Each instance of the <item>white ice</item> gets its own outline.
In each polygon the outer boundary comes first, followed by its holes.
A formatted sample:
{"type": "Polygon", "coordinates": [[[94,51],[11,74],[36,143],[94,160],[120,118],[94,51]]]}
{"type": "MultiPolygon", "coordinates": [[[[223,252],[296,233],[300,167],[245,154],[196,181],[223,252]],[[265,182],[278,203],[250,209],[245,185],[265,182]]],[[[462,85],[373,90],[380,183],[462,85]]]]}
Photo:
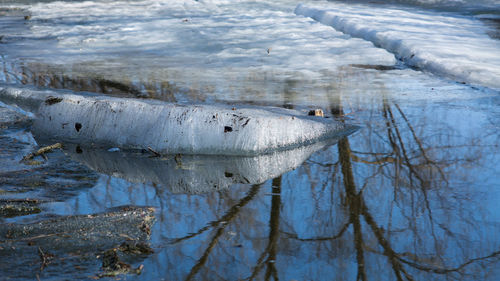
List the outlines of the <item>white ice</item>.
{"type": "MultiPolygon", "coordinates": [[[[250,93],[258,98],[271,92],[283,92],[283,81],[303,81],[308,84],[321,82],[328,83],[341,67],[353,64],[393,65],[397,62],[392,54],[362,39],[352,38],[310,19],[296,16],[293,11],[296,4],[284,1],[159,1],[144,0],[140,1],[119,1],[53,2],[18,6],[27,10],[33,16],[27,23],[22,21],[16,35],[9,34],[5,39],[5,46],[6,61],[25,65],[35,73],[25,71],[24,75],[28,76],[51,71],[71,76],[104,77],[116,81],[130,81],[137,84],[141,81],[161,82],[166,81],[201,92],[205,95],[213,95],[215,99],[240,100],[250,93]]],[[[11,73],[24,72],[20,69],[12,69],[5,63],[11,73]]],[[[187,95],[177,95],[178,100],[185,99],[187,95]]],[[[298,83],[304,91],[304,83],[298,83]]]]}
{"type": "Polygon", "coordinates": [[[37,137],[84,144],[93,144],[130,149],[151,149],[160,153],[173,153],[227,155],[255,155],[290,149],[347,134],[353,131],[353,127],[342,122],[317,116],[307,116],[307,112],[268,107],[232,107],[212,105],[180,105],[158,101],[82,95],[63,94],[52,91],[8,88],[0,88],[0,99],[20,105],[27,105],[27,109],[34,111],[36,116],[32,130],[37,137]]]}
{"type": "Polygon", "coordinates": [[[332,2],[327,3],[299,4],[295,10],[296,14],[313,18],[318,21],[354,37],[362,38],[393,53],[406,64],[431,72],[438,75],[448,77],[459,82],[465,82],[500,89],[500,41],[489,37],[482,22],[473,17],[460,16],[456,14],[393,6],[385,6],[332,2]]]}

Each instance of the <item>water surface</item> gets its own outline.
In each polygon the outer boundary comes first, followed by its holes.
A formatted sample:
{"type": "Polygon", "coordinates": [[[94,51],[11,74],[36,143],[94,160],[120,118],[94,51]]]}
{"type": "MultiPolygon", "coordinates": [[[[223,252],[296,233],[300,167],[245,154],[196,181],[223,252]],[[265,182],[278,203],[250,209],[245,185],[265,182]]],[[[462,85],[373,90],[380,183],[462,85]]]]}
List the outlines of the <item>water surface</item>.
{"type": "MultiPolygon", "coordinates": [[[[279,2],[155,1],[31,2],[27,5],[5,3],[0,19],[2,26],[1,83],[95,92],[124,97],[153,98],[182,103],[253,104],[303,109],[321,108],[330,117],[336,116],[361,128],[348,137],[280,154],[246,158],[167,155],[152,158],[149,152],[118,151],[66,144],[64,150],[50,153],[41,165],[29,166],[18,161],[40,143],[31,135],[29,119],[4,104],[0,109],[0,194],[2,198],[39,198],[41,213],[1,219],[0,223],[30,223],[52,217],[104,212],[111,208],[126,205],[155,207],[155,220],[149,242],[155,253],[136,257],[130,261],[134,267],[144,264],[142,275],[128,274],[119,278],[134,280],[270,280],[496,280],[499,275],[500,219],[498,208],[500,175],[500,97],[498,91],[483,85],[471,85],[419,69],[410,68],[388,51],[362,39],[354,38],[313,20],[293,14],[296,3],[279,2]]],[[[70,254],[54,249],[57,255],[53,264],[41,271],[37,257],[26,267],[2,268],[2,276],[24,279],[56,280],[60,278],[87,279],[101,272],[101,259],[70,259],[74,266],[71,270],[58,268],[70,254]]]]}

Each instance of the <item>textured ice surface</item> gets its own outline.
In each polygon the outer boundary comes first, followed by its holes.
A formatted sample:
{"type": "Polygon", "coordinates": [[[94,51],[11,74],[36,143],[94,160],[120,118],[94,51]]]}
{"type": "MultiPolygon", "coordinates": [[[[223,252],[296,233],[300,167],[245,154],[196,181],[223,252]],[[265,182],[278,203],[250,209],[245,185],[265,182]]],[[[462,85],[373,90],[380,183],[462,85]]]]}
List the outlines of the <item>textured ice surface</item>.
{"type": "Polygon", "coordinates": [[[98,92],[87,85],[87,80],[104,78],[130,85],[142,93],[161,92],[161,98],[179,102],[188,101],[252,100],[258,102],[271,100],[280,102],[291,96],[297,96],[307,100],[316,93],[317,88],[327,88],[339,75],[339,68],[353,64],[395,65],[396,60],[392,54],[383,49],[374,47],[372,43],[358,38],[353,38],[308,18],[298,16],[293,13],[296,3],[285,1],[160,1],[145,0],[141,1],[72,1],[15,5],[32,16],[29,21],[24,21],[22,16],[12,16],[8,24],[12,28],[5,32],[0,49],[5,56],[0,57],[0,71],[0,81],[29,83],[42,86],[98,92]]]}
{"type": "MultiPolygon", "coordinates": [[[[110,80],[129,83],[143,93],[164,90],[160,86],[168,82],[172,87],[166,89],[170,100],[182,101],[192,99],[241,100],[251,96],[257,100],[281,100],[283,95],[311,95],[312,90],[328,88],[331,81],[343,79],[341,68],[353,64],[382,65],[394,65],[396,60],[389,50],[406,63],[452,79],[498,88],[499,42],[487,37],[488,28],[473,16],[412,7],[383,5],[351,3],[307,1],[297,11],[316,18],[322,13],[322,21],[356,38],[292,13],[297,4],[293,1],[161,1],[143,0],[139,1],[29,1],[32,5],[20,4],[2,5],[24,11],[0,18],[3,30],[1,43],[0,81],[14,81],[52,87],[66,87],[82,77],[89,79],[105,77],[110,80]],[[28,21],[23,19],[23,12],[32,16],[28,21]]],[[[394,2],[425,4],[439,3],[445,6],[467,7],[477,5],[485,9],[484,13],[498,14],[498,10],[486,8],[499,2],[494,0],[468,1],[399,0],[394,2]]]]}
{"type": "Polygon", "coordinates": [[[304,112],[277,108],[233,107],[202,105],[180,105],[150,100],[127,99],[99,96],[90,96],[63,94],[51,91],[21,90],[8,89],[0,89],[0,99],[20,104],[26,104],[31,110],[37,102],[40,106],[35,110],[36,116],[32,130],[39,137],[85,144],[94,144],[114,146],[133,149],[145,149],[149,147],[160,153],[215,154],[228,155],[252,155],[287,149],[313,143],[317,141],[349,133],[354,128],[341,122],[314,116],[309,116],[304,112]]]}
{"type": "Polygon", "coordinates": [[[447,76],[460,82],[467,82],[500,89],[500,58],[498,54],[500,49],[500,41],[492,39],[486,34],[484,25],[478,20],[471,17],[459,16],[455,14],[440,13],[407,8],[382,6],[384,7],[329,2],[320,4],[299,4],[295,10],[296,14],[311,17],[320,22],[352,36],[362,38],[372,42],[376,45],[393,53],[401,60],[407,64],[441,75],[447,76]]]}
{"type": "Polygon", "coordinates": [[[418,6],[416,7],[444,11],[455,11],[463,13],[479,13],[487,11],[494,12],[500,11],[500,2],[497,0],[389,0],[377,1],[377,2],[369,0],[357,0],[348,2],[358,3],[383,4],[388,4],[412,6],[418,6]]]}

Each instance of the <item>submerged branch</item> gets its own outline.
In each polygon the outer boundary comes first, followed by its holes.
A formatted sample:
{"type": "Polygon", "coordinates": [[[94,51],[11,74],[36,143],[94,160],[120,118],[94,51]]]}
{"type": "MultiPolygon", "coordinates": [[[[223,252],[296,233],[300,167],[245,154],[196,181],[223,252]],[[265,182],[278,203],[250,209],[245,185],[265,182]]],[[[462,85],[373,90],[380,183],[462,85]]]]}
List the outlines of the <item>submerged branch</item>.
{"type": "Polygon", "coordinates": [[[60,148],[62,148],[62,144],[60,143],[55,143],[55,144],[43,147],[34,152],[31,153],[27,155],[22,158],[21,162],[23,162],[31,160],[35,157],[40,156],[44,156],[44,154],[50,152],[55,149],[60,148]]]}

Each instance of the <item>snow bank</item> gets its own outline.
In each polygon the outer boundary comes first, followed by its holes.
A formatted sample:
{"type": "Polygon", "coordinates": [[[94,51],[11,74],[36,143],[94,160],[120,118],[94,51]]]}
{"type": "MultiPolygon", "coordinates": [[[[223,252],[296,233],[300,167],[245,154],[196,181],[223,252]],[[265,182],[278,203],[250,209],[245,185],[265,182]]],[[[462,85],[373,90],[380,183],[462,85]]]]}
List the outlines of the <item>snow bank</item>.
{"type": "Polygon", "coordinates": [[[310,17],[322,23],[352,36],[362,38],[395,54],[397,58],[409,65],[423,69],[439,75],[443,75],[460,82],[466,82],[485,86],[500,90],[500,58],[498,54],[500,49],[500,41],[492,39],[486,34],[487,28],[478,20],[471,17],[459,16],[455,14],[440,13],[409,8],[400,8],[388,6],[373,6],[357,4],[331,3],[319,4],[299,4],[295,10],[295,14],[310,17]]]}
{"type": "Polygon", "coordinates": [[[321,142],[289,150],[251,157],[231,156],[184,155],[180,158],[170,155],[164,158],[150,158],[144,155],[129,153],[103,151],[94,149],[89,150],[74,146],[66,146],[65,151],[73,159],[100,173],[122,178],[130,182],[141,183],[154,183],[167,188],[174,193],[187,193],[191,194],[211,192],[227,189],[234,184],[259,184],[276,177],[286,172],[293,170],[303,163],[311,154],[329,144],[333,144],[336,140],[331,140],[327,142],[321,142]]]}
{"type": "Polygon", "coordinates": [[[132,149],[145,149],[149,147],[160,153],[210,154],[227,155],[255,155],[280,150],[284,150],[349,133],[354,128],[334,120],[311,116],[303,112],[278,108],[252,107],[230,107],[210,105],[180,105],[151,100],[128,99],[100,96],[91,96],[64,94],[52,91],[41,91],[24,89],[0,88],[0,100],[18,104],[32,110],[38,105],[32,131],[38,137],[85,144],[93,144],[132,149]]]}
{"type": "MultiPolygon", "coordinates": [[[[436,10],[445,11],[455,11],[468,14],[473,13],[489,11],[491,12],[496,11],[496,12],[500,11],[500,6],[498,0],[385,0],[382,2],[376,2],[376,4],[388,4],[413,6],[417,6],[420,8],[428,8],[436,10]]],[[[355,0],[356,3],[369,3],[374,4],[375,2],[371,0],[355,0]]]]}

